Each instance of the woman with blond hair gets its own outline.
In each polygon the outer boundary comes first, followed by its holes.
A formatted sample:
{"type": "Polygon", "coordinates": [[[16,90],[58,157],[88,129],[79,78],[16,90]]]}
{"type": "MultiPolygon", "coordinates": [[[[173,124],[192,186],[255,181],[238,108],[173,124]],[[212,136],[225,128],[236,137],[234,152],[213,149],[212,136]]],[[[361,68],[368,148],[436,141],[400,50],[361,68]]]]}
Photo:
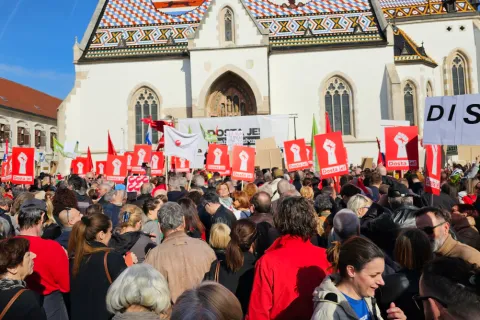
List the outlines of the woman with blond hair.
{"type": "Polygon", "coordinates": [[[314,199],[314,195],[313,188],[310,186],[303,186],[300,190],[300,195],[308,200],[312,200],[314,199]]]}
{"type": "Polygon", "coordinates": [[[347,204],[347,208],[351,210],[360,218],[364,216],[365,215],[372,204],[372,200],[365,196],[360,194],[356,194],[350,198],[347,204]]]}
{"type": "MultiPolygon", "coordinates": [[[[112,235],[109,245],[112,248],[123,255],[126,255],[130,252],[134,254],[140,263],[144,261],[147,252],[156,245],[150,238],[149,236],[142,232],[143,218],[143,211],[135,205],[127,204],[121,208],[119,216],[119,224],[117,230],[112,235]]],[[[131,265],[133,263],[128,259],[126,259],[127,265],[131,265]]]]}
{"type": "Polygon", "coordinates": [[[228,245],[231,239],[230,236],[231,230],[229,226],[223,223],[217,223],[212,226],[210,231],[209,242],[210,245],[214,251],[216,256],[217,256],[217,260],[225,260],[225,252],[228,245]]]}
{"type": "Polygon", "coordinates": [[[247,194],[249,201],[253,196],[253,195],[257,193],[258,191],[258,186],[253,183],[249,183],[247,184],[246,184],[243,191],[247,194]]]}
{"type": "Polygon", "coordinates": [[[54,240],[60,236],[62,232],[61,228],[56,222],[53,215],[54,207],[52,202],[51,197],[45,199],[46,204],[46,208],[47,208],[45,221],[43,225],[43,230],[42,237],[43,239],[47,239],[54,240]]]}

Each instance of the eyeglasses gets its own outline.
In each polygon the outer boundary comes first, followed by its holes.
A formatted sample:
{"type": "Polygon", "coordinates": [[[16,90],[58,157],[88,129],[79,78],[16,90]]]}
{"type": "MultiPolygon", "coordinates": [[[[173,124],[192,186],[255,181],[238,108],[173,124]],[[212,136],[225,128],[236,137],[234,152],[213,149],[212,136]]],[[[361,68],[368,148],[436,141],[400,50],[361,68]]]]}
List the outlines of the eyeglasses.
{"type": "Polygon", "coordinates": [[[431,296],[421,296],[418,294],[417,294],[412,297],[412,298],[414,302],[419,310],[423,310],[423,307],[420,306],[419,301],[420,303],[429,299],[433,299],[442,305],[443,308],[447,309],[447,304],[441,300],[435,297],[431,296]]]}
{"type": "Polygon", "coordinates": [[[434,231],[434,229],[448,222],[445,221],[435,226],[428,226],[421,229],[423,231],[428,235],[433,235],[434,231]]]}

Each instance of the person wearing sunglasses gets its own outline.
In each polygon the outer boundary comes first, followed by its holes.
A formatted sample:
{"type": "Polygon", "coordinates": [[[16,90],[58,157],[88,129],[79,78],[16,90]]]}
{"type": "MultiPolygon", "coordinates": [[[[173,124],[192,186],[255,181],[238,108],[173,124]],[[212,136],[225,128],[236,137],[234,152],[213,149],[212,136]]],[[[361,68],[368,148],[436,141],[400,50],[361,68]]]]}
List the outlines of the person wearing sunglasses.
{"type": "Polygon", "coordinates": [[[452,238],[450,234],[450,224],[451,218],[450,213],[441,209],[433,207],[424,207],[415,213],[417,228],[425,232],[429,238],[434,253],[438,256],[454,257],[462,259],[470,263],[480,265],[480,252],[475,249],[452,238]]]}
{"type": "Polygon", "coordinates": [[[419,284],[419,294],[411,297],[419,310],[423,307],[425,319],[432,320],[465,320],[480,319],[480,305],[478,302],[480,299],[480,269],[475,265],[473,265],[459,258],[452,258],[443,257],[432,260],[425,265],[419,284]]]}

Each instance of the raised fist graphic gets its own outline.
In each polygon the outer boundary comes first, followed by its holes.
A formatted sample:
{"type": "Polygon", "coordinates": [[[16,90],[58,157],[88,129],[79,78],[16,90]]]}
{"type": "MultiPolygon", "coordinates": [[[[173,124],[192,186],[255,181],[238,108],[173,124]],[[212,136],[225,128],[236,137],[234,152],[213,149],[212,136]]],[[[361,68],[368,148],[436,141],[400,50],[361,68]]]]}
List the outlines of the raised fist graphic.
{"type": "Polygon", "coordinates": [[[115,176],[119,176],[120,175],[120,171],[122,163],[119,159],[116,159],[112,161],[112,164],[114,167],[113,175],[115,176]]]}
{"type": "Polygon", "coordinates": [[[436,145],[432,145],[433,162],[432,167],[432,175],[437,175],[437,168],[438,146],[436,145]]]}
{"type": "Polygon", "coordinates": [[[328,165],[333,165],[337,164],[336,153],[335,155],[336,144],[332,141],[328,139],[326,139],[323,145],[324,150],[327,152],[328,156],[328,165]]]}
{"type": "Polygon", "coordinates": [[[5,165],[4,170],[3,176],[7,176],[8,172],[8,166],[6,166],[5,165]]]}
{"type": "Polygon", "coordinates": [[[186,159],[182,158],[178,159],[180,160],[180,168],[185,168],[186,163],[186,159]]]}
{"type": "Polygon", "coordinates": [[[19,174],[26,174],[26,165],[28,158],[26,154],[22,152],[21,152],[17,158],[17,159],[19,162],[20,166],[19,170],[19,174]]]}
{"type": "Polygon", "coordinates": [[[240,171],[247,171],[248,164],[247,166],[247,164],[249,157],[248,153],[244,151],[242,151],[239,155],[240,161],[241,159],[240,171]]]}
{"type": "Polygon", "coordinates": [[[99,165],[99,172],[100,170],[99,174],[104,174],[104,165],[105,164],[101,163],[99,165]]]}
{"type": "Polygon", "coordinates": [[[145,159],[146,153],[144,149],[140,149],[137,153],[138,157],[138,161],[137,166],[142,166],[142,165],[145,161],[145,159]]]}
{"type": "Polygon", "coordinates": [[[131,166],[132,159],[132,155],[130,154],[128,154],[127,157],[127,165],[130,166],[131,166]]]}
{"type": "Polygon", "coordinates": [[[78,174],[83,174],[83,172],[84,164],[80,162],[78,162],[77,165],[77,170],[78,174]]]}
{"type": "Polygon", "coordinates": [[[306,151],[307,159],[310,159],[310,151],[307,147],[306,151]]]}
{"type": "Polygon", "coordinates": [[[215,157],[214,162],[215,165],[220,165],[221,163],[221,157],[223,153],[221,150],[222,149],[216,148],[213,153],[214,153],[215,157]]]}
{"type": "Polygon", "coordinates": [[[394,139],[394,142],[397,144],[398,148],[397,154],[397,158],[407,158],[407,155],[406,146],[409,140],[407,136],[403,133],[402,132],[398,132],[394,139]]]}
{"type": "Polygon", "coordinates": [[[293,162],[299,162],[301,161],[300,152],[300,147],[296,144],[292,144],[290,148],[290,151],[293,153],[294,157],[293,162]]]}
{"type": "Polygon", "coordinates": [[[159,157],[157,155],[153,155],[152,158],[152,169],[158,169],[158,167],[159,157]]]}

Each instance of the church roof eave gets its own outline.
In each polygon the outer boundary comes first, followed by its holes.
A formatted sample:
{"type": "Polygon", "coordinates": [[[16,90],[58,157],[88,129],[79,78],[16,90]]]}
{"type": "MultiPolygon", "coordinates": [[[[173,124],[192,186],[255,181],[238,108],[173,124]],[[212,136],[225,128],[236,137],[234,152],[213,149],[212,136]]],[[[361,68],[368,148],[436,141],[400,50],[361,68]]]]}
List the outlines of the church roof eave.
{"type": "Polygon", "coordinates": [[[421,63],[432,67],[436,67],[438,65],[432,58],[428,56],[422,42],[422,46],[418,46],[403,30],[392,24],[392,28],[394,36],[394,59],[395,63],[421,63]]]}
{"type": "Polygon", "coordinates": [[[458,15],[473,14],[477,13],[474,7],[470,4],[468,0],[455,0],[455,8],[456,12],[447,12],[442,0],[379,0],[381,7],[382,7],[385,18],[389,20],[392,19],[399,20],[410,19],[418,17],[440,17],[448,15],[453,16],[458,15]]]}

